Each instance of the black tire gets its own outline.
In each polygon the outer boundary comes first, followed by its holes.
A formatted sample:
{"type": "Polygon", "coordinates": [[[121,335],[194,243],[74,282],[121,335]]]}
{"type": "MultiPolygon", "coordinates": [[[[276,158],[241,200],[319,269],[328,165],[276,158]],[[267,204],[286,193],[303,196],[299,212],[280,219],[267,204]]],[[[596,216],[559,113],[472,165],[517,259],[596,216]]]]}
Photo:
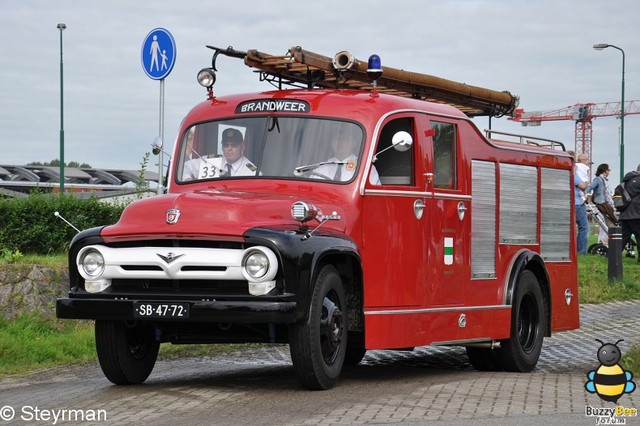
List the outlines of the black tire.
{"type": "Polygon", "coordinates": [[[466,347],[466,353],[471,364],[477,371],[501,371],[502,369],[498,350],[489,348],[466,347]]]}
{"type": "Polygon", "coordinates": [[[295,372],[300,382],[305,388],[313,390],[323,390],[332,388],[336,384],[342,369],[346,353],[348,337],[347,326],[347,314],[343,284],[338,272],[333,266],[328,265],[323,267],[316,279],[312,294],[308,320],[304,322],[298,322],[290,327],[290,350],[295,372]]]}
{"type": "Polygon", "coordinates": [[[605,245],[601,243],[595,243],[591,245],[588,248],[587,252],[590,254],[606,256],[608,255],[608,247],[605,245]]]}
{"type": "Polygon", "coordinates": [[[95,321],[95,330],[96,348],[99,362],[103,372],[108,380],[117,385],[126,385],[142,383],[147,379],[154,367],[159,349],[159,345],[154,336],[153,327],[139,323],[131,327],[120,321],[95,321]]]}
{"type": "Polygon", "coordinates": [[[538,281],[533,272],[526,270],[521,273],[516,286],[514,298],[512,304],[511,331],[511,338],[501,341],[501,347],[499,351],[502,368],[507,371],[516,372],[529,372],[535,367],[539,358],[547,325],[547,320],[544,301],[538,281]]]}
{"type": "Polygon", "coordinates": [[[364,333],[360,332],[349,332],[345,358],[344,363],[346,365],[355,365],[359,364],[364,357],[366,352],[364,341],[364,333]]]}

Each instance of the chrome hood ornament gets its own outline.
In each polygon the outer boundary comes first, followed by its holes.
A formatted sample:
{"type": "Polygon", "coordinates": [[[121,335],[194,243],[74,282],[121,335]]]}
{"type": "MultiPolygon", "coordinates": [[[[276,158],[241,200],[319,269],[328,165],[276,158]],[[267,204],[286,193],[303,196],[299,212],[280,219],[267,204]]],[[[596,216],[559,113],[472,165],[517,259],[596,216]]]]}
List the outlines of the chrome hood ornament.
{"type": "Polygon", "coordinates": [[[168,264],[181,257],[185,255],[183,254],[176,255],[174,252],[167,252],[166,256],[159,253],[156,253],[160,258],[168,264]]]}

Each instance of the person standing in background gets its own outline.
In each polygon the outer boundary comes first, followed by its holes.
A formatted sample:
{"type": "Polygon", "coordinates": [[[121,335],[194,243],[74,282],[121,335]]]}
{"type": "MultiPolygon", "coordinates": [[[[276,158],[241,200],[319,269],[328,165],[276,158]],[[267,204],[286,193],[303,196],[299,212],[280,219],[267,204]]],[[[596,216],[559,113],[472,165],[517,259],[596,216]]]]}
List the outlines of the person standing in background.
{"type": "MultiPolygon", "coordinates": [[[[622,230],[622,248],[626,247],[630,240],[632,234],[635,235],[636,242],[640,244],[640,163],[636,170],[629,172],[624,176],[623,181],[625,189],[631,197],[631,201],[620,213],[619,220],[622,230]]],[[[638,263],[640,263],[640,252],[639,254],[638,263]]]]}
{"type": "MultiPolygon", "coordinates": [[[[598,166],[595,174],[596,176],[590,184],[585,188],[585,193],[593,192],[591,199],[605,219],[606,227],[616,226],[618,221],[617,220],[613,206],[613,200],[611,195],[611,191],[608,185],[608,176],[610,172],[609,164],[603,163],[598,166]]],[[[600,229],[599,238],[599,242],[608,245],[608,237],[607,233],[604,229],[600,229]]]]}
{"type": "Polygon", "coordinates": [[[578,254],[587,254],[588,234],[588,220],[584,194],[584,189],[587,188],[587,181],[582,180],[577,170],[574,170],[574,187],[575,218],[578,227],[577,240],[577,250],[578,254]]]}
{"type": "Polygon", "coordinates": [[[584,181],[589,182],[590,178],[590,170],[592,163],[589,159],[587,155],[583,153],[577,155],[576,162],[576,170],[579,174],[581,179],[584,181]]]}
{"type": "MultiPolygon", "coordinates": [[[[581,180],[587,184],[589,184],[590,180],[590,170],[592,163],[589,159],[587,155],[583,153],[577,155],[576,160],[575,166],[575,170],[578,174],[581,180]]],[[[589,191],[581,191],[581,195],[584,203],[586,200],[586,195],[589,191]]]]}

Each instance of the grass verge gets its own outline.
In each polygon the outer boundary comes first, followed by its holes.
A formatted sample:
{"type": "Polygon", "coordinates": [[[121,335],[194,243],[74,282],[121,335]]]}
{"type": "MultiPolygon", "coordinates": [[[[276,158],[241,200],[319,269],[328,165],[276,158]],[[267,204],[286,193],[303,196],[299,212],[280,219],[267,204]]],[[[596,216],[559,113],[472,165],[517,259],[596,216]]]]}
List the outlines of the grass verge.
{"type": "Polygon", "coordinates": [[[626,370],[631,371],[635,380],[637,386],[639,385],[637,379],[640,373],[640,345],[635,345],[630,348],[624,355],[622,360],[620,364],[626,370]]]}
{"type": "MultiPolygon", "coordinates": [[[[10,375],[18,375],[36,370],[49,368],[62,365],[78,364],[96,361],[94,325],[93,321],[85,320],[76,320],[72,321],[52,319],[45,319],[39,316],[31,315],[23,315],[11,320],[0,318],[0,378],[10,375]]],[[[230,344],[220,345],[180,345],[162,344],[158,359],[176,359],[189,356],[208,356],[231,352],[251,345],[230,344]]]]}
{"type": "Polygon", "coordinates": [[[602,303],[620,300],[632,300],[640,298],[640,265],[638,265],[635,258],[623,258],[623,276],[621,280],[614,280],[610,282],[608,279],[608,258],[596,255],[580,255],[578,261],[579,303],[602,303]]]}
{"type": "Polygon", "coordinates": [[[89,321],[71,321],[51,320],[32,315],[23,315],[13,320],[0,318],[0,376],[11,374],[18,374],[28,371],[52,367],[63,364],[82,363],[95,359],[93,324],[89,321]]]}

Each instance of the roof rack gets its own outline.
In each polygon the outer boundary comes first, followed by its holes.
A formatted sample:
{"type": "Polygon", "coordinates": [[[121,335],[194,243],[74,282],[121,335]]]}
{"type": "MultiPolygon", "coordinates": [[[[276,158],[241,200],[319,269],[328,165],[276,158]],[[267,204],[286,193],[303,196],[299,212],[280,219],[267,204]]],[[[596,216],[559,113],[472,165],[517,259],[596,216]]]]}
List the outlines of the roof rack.
{"type": "Polygon", "coordinates": [[[488,139],[498,142],[505,142],[547,148],[554,150],[566,151],[565,145],[561,142],[549,139],[504,132],[489,129],[485,129],[485,134],[488,139]],[[497,139],[492,135],[498,135],[508,137],[512,139],[497,139]]]}
{"type": "MultiPolygon", "coordinates": [[[[246,52],[235,50],[231,47],[224,49],[211,46],[206,47],[215,50],[212,67],[215,71],[215,61],[218,54],[244,59],[246,65],[259,70],[261,80],[270,82],[281,89],[283,85],[329,88],[344,88],[368,91],[374,90],[373,82],[367,74],[367,62],[356,59],[349,53],[345,51],[340,52],[332,58],[302,49],[300,46],[293,47],[284,55],[271,55],[254,49],[246,52]]],[[[513,115],[520,99],[507,91],[501,92],[418,73],[382,66],[383,74],[376,82],[376,92],[432,102],[450,104],[469,116],[498,116],[513,115]]]]}

